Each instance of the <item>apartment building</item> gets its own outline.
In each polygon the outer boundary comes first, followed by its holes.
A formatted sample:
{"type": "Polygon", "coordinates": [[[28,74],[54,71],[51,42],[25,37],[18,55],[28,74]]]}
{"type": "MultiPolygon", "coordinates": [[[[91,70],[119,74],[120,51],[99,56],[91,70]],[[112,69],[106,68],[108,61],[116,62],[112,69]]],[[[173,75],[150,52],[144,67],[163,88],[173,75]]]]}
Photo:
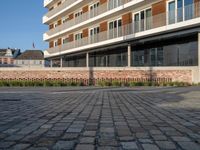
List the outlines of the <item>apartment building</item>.
{"type": "Polygon", "coordinates": [[[49,47],[44,53],[46,59],[50,61],[52,67],[91,67],[95,68],[102,67],[105,69],[116,68],[128,68],[136,70],[146,70],[150,68],[156,70],[183,70],[192,69],[192,77],[193,82],[200,82],[200,0],[44,0],[44,5],[48,10],[43,19],[43,23],[49,25],[49,30],[44,35],[44,40],[49,42],[49,47]]]}

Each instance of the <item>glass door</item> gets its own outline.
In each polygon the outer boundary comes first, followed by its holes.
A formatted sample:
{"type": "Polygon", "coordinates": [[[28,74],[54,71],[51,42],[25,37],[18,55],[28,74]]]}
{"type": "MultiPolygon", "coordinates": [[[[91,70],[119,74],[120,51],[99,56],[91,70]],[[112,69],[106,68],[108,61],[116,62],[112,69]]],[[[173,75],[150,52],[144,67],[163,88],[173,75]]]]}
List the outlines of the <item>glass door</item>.
{"type": "Polygon", "coordinates": [[[90,31],[90,43],[95,43],[99,41],[99,34],[100,30],[99,27],[94,27],[96,28],[92,28],[90,31]]]}
{"type": "Polygon", "coordinates": [[[175,23],[176,19],[175,20],[176,16],[175,14],[176,14],[175,10],[176,6],[175,8],[176,4],[175,6],[175,1],[172,1],[168,3],[168,24],[172,24],[175,23]]]}
{"type": "Polygon", "coordinates": [[[179,22],[183,21],[183,0],[177,0],[177,22],[179,22]]]}
{"type": "Polygon", "coordinates": [[[184,7],[185,7],[184,11],[185,15],[184,18],[185,16],[185,20],[188,20],[193,18],[194,14],[194,0],[185,0],[184,3],[184,7]]]}
{"type": "Polygon", "coordinates": [[[116,20],[109,23],[109,39],[110,39],[122,36],[122,20],[120,19],[118,20],[116,20]]]}

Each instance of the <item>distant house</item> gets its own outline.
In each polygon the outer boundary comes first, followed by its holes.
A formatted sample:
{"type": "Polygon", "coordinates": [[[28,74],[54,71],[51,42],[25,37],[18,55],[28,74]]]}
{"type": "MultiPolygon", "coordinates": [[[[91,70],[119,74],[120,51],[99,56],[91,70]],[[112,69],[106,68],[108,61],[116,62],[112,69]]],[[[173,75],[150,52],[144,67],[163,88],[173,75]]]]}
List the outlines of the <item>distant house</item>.
{"type": "Polygon", "coordinates": [[[14,63],[16,66],[21,67],[44,67],[44,55],[42,51],[40,50],[27,50],[20,55],[15,58],[14,63]]]}
{"type": "Polygon", "coordinates": [[[20,49],[12,49],[9,48],[5,49],[0,49],[0,67],[13,67],[14,65],[14,60],[19,54],[20,56],[20,49]]]}

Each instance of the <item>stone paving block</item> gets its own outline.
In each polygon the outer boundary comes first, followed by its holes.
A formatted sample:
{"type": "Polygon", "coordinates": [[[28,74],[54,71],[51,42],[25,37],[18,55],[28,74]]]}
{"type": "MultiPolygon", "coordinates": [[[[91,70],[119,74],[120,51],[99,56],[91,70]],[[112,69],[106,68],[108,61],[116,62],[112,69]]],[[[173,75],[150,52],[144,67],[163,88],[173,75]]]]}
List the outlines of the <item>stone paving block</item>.
{"type": "Polygon", "coordinates": [[[106,146],[101,146],[96,149],[98,150],[123,150],[119,147],[116,147],[106,146]]]}
{"type": "Polygon", "coordinates": [[[21,135],[10,135],[9,137],[5,138],[5,141],[18,141],[20,140],[25,136],[21,135]]]}
{"type": "Polygon", "coordinates": [[[122,148],[125,150],[138,150],[139,149],[136,143],[137,142],[121,142],[122,148]]]}
{"type": "Polygon", "coordinates": [[[4,149],[3,150],[7,149],[15,144],[15,142],[8,142],[0,141],[0,149],[4,149]]]}
{"type": "Polygon", "coordinates": [[[83,136],[93,137],[96,136],[96,131],[84,131],[83,136]]]}
{"type": "Polygon", "coordinates": [[[66,140],[74,140],[78,138],[79,134],[77,133],[65,133],[61,138],[61,139],[66,140]]]}
{"type": "Polygon", "coordinates": [[[94,150],[95,149],[94,145],[88,144],[78,144],[75,149],[76,150],[94,150]]]}
{"type": "Polygon", "coordinates": [[[14,146],[10,149],[15,150],[23,150],[29,147],[31,145],[29,144],[18,144],[14,146]]]}
{"type": "Polygon", "coordinates": [[[53,150],[69,150],[74,149],[75,145],[75,141],[60,141],[56,142],[57,143],[53,146],[53,150]]]}
{"type": "Polygon", "coordinates": [[[32,147],[30,148],[26,149],[28,150],[49,150],[49,148],[43,147],[32,147]]]}
{"type": "Polygon", "coordinates": [[[94,144],[95,140],[95,138],[91,137],[84,137],[80,138],[80,143],[90,144],[94,144]]]}
{"type": "Polygon", "coordinates": [[[172,137],[173,140],[177,142],[190,142],[192,140],[187,137],[181,136],[175,136],[177,137],[172,137]]]}
{"type": "Polygon", "coordinates": [[[82,130],[82,128],[70,128],[65,132],[70,133],[80,133],[82,130]]]}
{"type": "Polygon", "coordinates": [[[199,144],[192,142],[178,142],[179,145],[185,150],[200,150],[200,144],[199,144]]]}
{"type": "Polygon", "coordinates": [[[144,149],[145,150],[159,150],[158,146],[153,144],[142,144],[142,146],[144,149]]]}
{"type": "Polygon", "coordinates": [[[162,149],[171,150],[175,150],[176,148],[175,144],[173,142],[167,141],[156,141],[157,145],[162,149]]]}
{"type": "Polygon", "coordinates": [[[56,141],[55,139],[51,138],[42,138],[38,140],[37,140],[35,144],[36,146],[43,147],[48,147],[53,145],[56,141]]]}
{"type": "Polygon", "coordinates": [[[110,138],[112,139],[104,139],[100,138],[99,140],[98,138],[98,144],[101,146],[118,146],[118,144],[117,140],[110,138]]]}
{"type": "Polygon", "coordinates": [[[119,140],[122,141],[134,141],[136,139],[132,136],[125,136],[123,137],[119,137],[119,140]]]}

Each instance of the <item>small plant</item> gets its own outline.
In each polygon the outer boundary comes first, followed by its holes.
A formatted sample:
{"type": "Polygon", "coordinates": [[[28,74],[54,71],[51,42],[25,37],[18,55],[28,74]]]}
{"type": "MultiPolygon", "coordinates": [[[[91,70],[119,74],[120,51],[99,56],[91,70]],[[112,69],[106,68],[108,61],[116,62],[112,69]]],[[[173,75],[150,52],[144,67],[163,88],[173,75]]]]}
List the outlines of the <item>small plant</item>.
{"type": "Polygon", "coordinates": [[[122,83],[119,81],[115,80],[113,81],[112,82],[112,86],[118,87],[122,86],[122,83]]]}

